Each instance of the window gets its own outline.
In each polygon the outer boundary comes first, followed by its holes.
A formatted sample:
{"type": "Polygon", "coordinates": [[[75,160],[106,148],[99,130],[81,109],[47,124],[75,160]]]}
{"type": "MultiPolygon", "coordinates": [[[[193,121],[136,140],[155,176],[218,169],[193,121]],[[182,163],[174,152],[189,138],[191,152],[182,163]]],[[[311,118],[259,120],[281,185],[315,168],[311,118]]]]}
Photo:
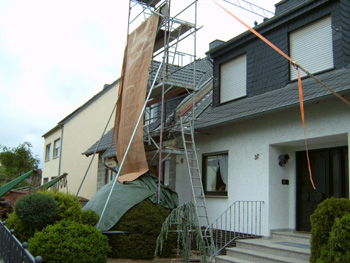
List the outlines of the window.
{"type": "Polygon", "coordinates": [[[116,175],[117,175],[113,170],[106,168],[105,169],[105,184],[107,184],[115,179],[116,175]]]}
{"type": "Polygon", "coordinates": [[[227,196],[227,192],[228,170],[228,156],[227,152],[225,153],[221,153],[209,154],[203,155],[203,177],[204,191],[206,195],[218,195],[227,196]]]}
{"type": "Polygon", "coordinates": [[[58,139],[54,141],[54,148],[53,157],[55,158],[59,156],[60,152],[60,139],[58,139]]]}
{"type": "Polygon", "coordinates": [[[47,177],[43,179],[43,184],[44,184],[48,183],[49,179],[48,177],[47,177]]]}
{"type": "MultiPolygon", "coordinates": [[[[331,19],[332,17],[328,16],[306,26],[296,30],[290,33],[290,55],[292,59],[312,73],[316,73],[325,70],[330,69],[334,67],[333,56],[332,26],[331,19]]],[[[290,71],[291,72],[290,77],[292,81],[297,78],[297,71],[292,65],[290,71]]],[[[301,72],[302,77],[306,75],[304,72],[301,72]]]]}
{"type": "Polygon", "coordinates": [[[45,157],[45,161],[49,161],[50,159],[51,147],[51,143],[47,145],[46,146],[45,157]]]}
{"type": "Polygon", "coordinates": [[[221,65],[220,86],[220,103],[223,103],[235,99],[242,97],[247,95],[246,88],[247,71],[246,54],[244,54],[229,61],[224,63],[221,65]]]}

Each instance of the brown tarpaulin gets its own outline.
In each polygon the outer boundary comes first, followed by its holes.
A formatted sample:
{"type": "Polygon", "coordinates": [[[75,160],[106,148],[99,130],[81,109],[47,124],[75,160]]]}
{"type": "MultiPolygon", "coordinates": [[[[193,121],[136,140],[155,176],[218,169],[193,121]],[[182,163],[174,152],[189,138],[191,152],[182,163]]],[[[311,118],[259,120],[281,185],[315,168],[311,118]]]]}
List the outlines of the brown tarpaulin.
{"type": "MultiPolygon", "coordinates": [[[[149,69],[153,53],[155,39],[159,22],[159,16],[155,14],[145,21],[134,31],[128,37],[128,41],[124,57],[124,61],[123,70],[119,93],[121,94],[116,112],[115,128],[116,144],[116,152],[119,165],[123,158],[142,110],[145,102],[149,73],[149,69]]],[[[143,116],[128,153],[118,180],[122,183],[126,181],[133,181],[149,170],[145,152],[143,140],[143,116]]]]}

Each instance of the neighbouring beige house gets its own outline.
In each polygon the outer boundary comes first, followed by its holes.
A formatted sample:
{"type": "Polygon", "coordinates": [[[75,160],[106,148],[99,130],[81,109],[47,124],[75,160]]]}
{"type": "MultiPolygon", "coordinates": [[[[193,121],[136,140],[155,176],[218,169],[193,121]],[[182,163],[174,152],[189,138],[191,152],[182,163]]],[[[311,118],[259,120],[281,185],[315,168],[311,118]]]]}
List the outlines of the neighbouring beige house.
{"type": "MultiPolygon", "coordinates": [[[[91,143],[99,140],[107,124],[116,103],[119,84],[119,79],[113,83],[106,86],[102,90],[81,106],[62,120],[53,128],[43,135],[45,142],[42,184],[64,173],[68,173],[68,191],[73,194],[76,194],[93,157],[94,156],[87,157],[81,154],[92,145],[91,143]]],[[[90,199],[97,192],[97,180],[98,158],[94,158],[88,173],[79,193],[80,196],[90,199]]],[[[107,127],[107,131],[111,129],[114,125],[114,112],[111,120],[107,127]]]]}

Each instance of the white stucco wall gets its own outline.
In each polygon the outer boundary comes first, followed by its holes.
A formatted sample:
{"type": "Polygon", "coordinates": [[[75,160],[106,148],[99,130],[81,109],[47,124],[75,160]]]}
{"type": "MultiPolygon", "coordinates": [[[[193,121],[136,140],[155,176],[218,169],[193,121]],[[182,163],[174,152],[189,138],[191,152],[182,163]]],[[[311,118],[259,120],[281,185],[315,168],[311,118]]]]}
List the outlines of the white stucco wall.
{"type": "MultiPolygon", "coordinates": [[[[271,229],[277,229],[286,228],[295,229],[296,176],[295,167],[295,152],[305,150],[303,128],[298,107],[262,117],[236,123],[215,129],[205,131],[206,135],[198,135],[195,140],[199,150],[198,155],[201,160],[202,154],[224,151],[228,151],[228,197],[208,197],[207,201],[209,217],[212,221],[233,202],[239,200],[251,200],[264,201],[263,210],[263,235],[268,236],[271,229]],[[281,154],[288,154],[291,158],[285,167],[279,167],[277,158],[281,154]],[[281,179],[289,179],[289,185],[281,185],[281,179]],[[254,158],[258,153],[259,159],[254,158]]],[[[348,144],[350,129],[350,116],[348,106],[336,100],[332,100],[305,106],[306,118],[306,127],[309,149],[343,146],[348,144]]]]}

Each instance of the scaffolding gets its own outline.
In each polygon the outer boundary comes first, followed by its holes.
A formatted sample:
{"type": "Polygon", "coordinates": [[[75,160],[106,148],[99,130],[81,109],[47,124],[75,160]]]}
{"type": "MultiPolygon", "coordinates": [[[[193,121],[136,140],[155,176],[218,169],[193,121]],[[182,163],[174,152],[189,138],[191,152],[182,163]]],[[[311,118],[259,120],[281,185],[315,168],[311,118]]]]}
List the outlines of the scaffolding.
{"type": "Polygon", "coordinates": [[[170,136],[169,132],[172,128],[174,124],[170,119],[173,113],[168,111],[171,105],[178,104],[188,95],[195,95],[196,87],[204,72],[196,69],[196,46],[197,20],[197,1],[195,0],[176,2],[176,6],[173,7],[170,0],[140,0],[142,1],[130,0],[129,25],[129,30],[135,28],[142,22],[155,13],[161,16],[161,21],[158,28],[149,77],[148,92],[151,92],[150,97],[146,104],[144,122],[144,140],[149,149],[156,149],[148,152],[148,156],[151,151],[153,156],[149,156],[149,166],[156,167],[159,179],[159,185],[162,177],[163,169],[163,162],[170,154],[183,153],[182,149],[178,149],[174,148],[170,149],[164,147],[164,136],[170,136]],[[161,71],[161,75],[156,73],[161,71]]]}
{"type": "MultiPolygon", "coordinates": [[[[170,148],[164,147],[169,141],[169,136],[181,135],[180,131],[174,129],[175,121],[172,115],[172,121],[168,121],[170,117],[168,113],[169,104],[173,106],[179,104],[185,97],[193,99],[192,106],[195,107],[195,95],[197,86],[205,72],[200,70],[196,69],[196,46],[197,20],[197,0],[188,0],[177,2],[175,8],[170,8],[171,4],[171,0],[130,0],[129,4],[128,29],[128,35],[135,29],[154,14],[157,14],[160,18],[153,51],[152,61],[150,67],[146,100],[127,148],[122,161],[119,160],[119,171],[116,178],[117,179],[122,168],[132,142],[143,117],[144,141],[148,148],[154,148],[154,151],[146,151],[154,156],[148,156],[148,165],[152,171],[156,171],[158,178],[158,202],[160,202],[161,183],[163,172],[163,162],[172,154],[185,154],[183,146],[170,148]],[[167,142],[163,141],[166,136],[167,142]]],[[[100,222],[101,220],[115,185],[113,185],[100,218],[100,222]]],[[[208,225],[208,218],[206,213],[206,219],[204,225],[208,225]]],[[[194,114],[194,110],[192,110],[193,115],[191,119],[193,122],[194,114]]],[[[204,193],[202,189],[201,194],[204,199],[204,193]]],[[[194,130],[192,122],[191,130],[194,130]]]]}

